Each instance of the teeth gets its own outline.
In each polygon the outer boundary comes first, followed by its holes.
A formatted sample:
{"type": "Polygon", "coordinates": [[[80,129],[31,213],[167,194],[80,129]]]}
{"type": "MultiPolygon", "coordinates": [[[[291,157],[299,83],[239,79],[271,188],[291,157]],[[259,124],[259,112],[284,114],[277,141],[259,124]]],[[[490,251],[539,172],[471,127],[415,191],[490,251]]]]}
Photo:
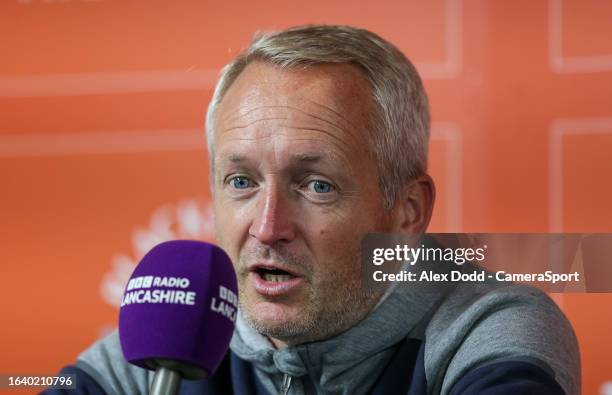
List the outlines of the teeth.
{"type": "Polygon", "coordinates": [[[287,275],[283,274],[284,275],[277,274],[273,274],[264,272],[262,276],[264,280],[274,282],[280,282],[289,281],[292,277],[291,275],[287,275]]]}

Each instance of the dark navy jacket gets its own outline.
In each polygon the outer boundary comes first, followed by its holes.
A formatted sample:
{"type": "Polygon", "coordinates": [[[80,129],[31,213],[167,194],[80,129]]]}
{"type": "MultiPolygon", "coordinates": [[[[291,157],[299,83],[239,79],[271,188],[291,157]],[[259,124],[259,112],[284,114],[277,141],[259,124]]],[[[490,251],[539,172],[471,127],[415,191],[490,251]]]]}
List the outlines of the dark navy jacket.
{"type": "MultiPolygon", "coordinates": [[[[541,367],[527,362],[508,361],[495,363],[481,367],[467,374],[453,386],[448,395],[515,395],[519,394],[548,395],[563,395],[564,391],[554,379],[551,371],[547,371],[541,367]]],[[[397,352],[369,393],[373,395],[397,394],[416,395],[427,395],[427,385],[424,366],[424,342],[414,339],[407,339],[398,345],[397,352]]],[[[252,365],[242,360],[230,351],[213,377],[200,381],[182,380],[180,391],[180,395],[219,395],[224,394],[269,395],[257,378],[252,365]]],[[[98,395],[105,394],[103,387],[84,371],[75,366],[68,366],[61,371],[65,374],[76,374],[76,389],[72,390],[49,389],[43,393],[49,395],[80,394],[98,395]]]]}

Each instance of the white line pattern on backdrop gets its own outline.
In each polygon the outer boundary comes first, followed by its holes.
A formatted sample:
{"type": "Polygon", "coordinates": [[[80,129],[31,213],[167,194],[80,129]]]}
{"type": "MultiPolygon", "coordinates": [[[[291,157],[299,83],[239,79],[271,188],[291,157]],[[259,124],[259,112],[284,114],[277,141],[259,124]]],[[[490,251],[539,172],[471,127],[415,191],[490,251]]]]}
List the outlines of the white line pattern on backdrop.
{"type": "Polygon", "coordinates": [[[563,138],[568,135],[587,134],[612,133],[612,118],[570,118],[566,119],[556,119],[552,121],[549,130],[549,232],[563,232],[563,155],[562,151],[563,147],[563,138]]]}
{"type": "Polygon", "coordinates": [[[463,194],[463,154],[462,133],[457,124],[449,122],[433,122],[432,127],[431,140],[442,140],[446,142],[446,185],[447,193],[445,203],[447,209],[446,228],[446,232],[461,232],[462,230],[463,194]]]}
{"type": "Polygon", "coordinates": [[[431,80],[450,79],[458,77],[462,73],[463,51],[463,0],[445,0],[445,45],[446,57],[444,61],[430,62],[418,62],[415,65],[424,80],[431,80]]]}
{"type": "Polygon", "coordinates": [[[60,133],[37,133],[0,135],[0,157],[20,157],[103,154],[148,152],[182,151],[205,150],[206,144],[204,129],[186,128],[184,129],[176,129],[112,131],[107,131],[60,133]]]}
{"type": "Polygon", "coordinates": [[[562,0],[549,0],[548,5],[548,35],[549,63],[552,70],[558,73],[584,73],[593,72],[612,71],[612,54],[606,55],[582,56],[574,56],[568,57],[563,55],[562,36],[563,32],[562,19],[562,0]]]}
{"type": "MultiPolygon", "coordinates": [[[[208,89],[213,89],[220,69],[186,70],[111,72],[75,73],[11,76],[0,76],[0,98],[74,96],[99,94],[176,91],[208,89]]],[[[463,29],[462,0],[445,0],[445,45],[446,57],[443,61],[417,62],[416,66],[424,79],[428,80],[449,79],[457,77],[461,73],[462,65],[463,29]]]]}
{"type": "Polygon", "coordinates": [[[214,69],[200,70],[143,71],[121,72],[104,72],[11,76],[0,76],[0,98],[37,97],[72,96],[103,94],[117,94],[147,92],[180,91],[191,90],[212,89],[216,81],[219,70],[214,69]]]}

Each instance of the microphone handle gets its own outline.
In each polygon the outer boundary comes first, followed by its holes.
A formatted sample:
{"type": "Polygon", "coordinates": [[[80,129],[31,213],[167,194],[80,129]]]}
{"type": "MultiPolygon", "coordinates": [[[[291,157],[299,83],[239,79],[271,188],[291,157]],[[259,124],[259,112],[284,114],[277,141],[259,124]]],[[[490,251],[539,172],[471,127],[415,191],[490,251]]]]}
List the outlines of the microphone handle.
{"type": "Polygon", "coordinates": [[[159,366],[155,373],[153,382],[151,388],[150,395],[177,395],[179,388],[181,379],[181,375],[177,372],[168,368],[163,366],[159,366]]]}

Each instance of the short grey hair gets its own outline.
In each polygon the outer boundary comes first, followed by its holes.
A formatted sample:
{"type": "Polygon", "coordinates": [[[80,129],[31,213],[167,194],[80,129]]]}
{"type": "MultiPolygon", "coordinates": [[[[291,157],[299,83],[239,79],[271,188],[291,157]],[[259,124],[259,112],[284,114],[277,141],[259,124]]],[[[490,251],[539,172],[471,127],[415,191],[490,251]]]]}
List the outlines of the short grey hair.
{"type": "Polygon", "coordinates": [[[206,124],[209,158],[213,159],[213,129],[216,111],[228,89],[248,64],[256,60],[268,62],[282,68],[334,63],[348,63],[358,67],[370,85],[374,108],[370,118],[369,144],[377,160],[380,186],[386,210],[392,208],[404,185],[426,172],[430,122],[428,101],[422,82],[413,64],[392,44],[370,31],[348,26],[322,25],[309,25],[292,28],[279,32],[256,35],[250,46],[223,68],[207,111],[206,124]]]}

